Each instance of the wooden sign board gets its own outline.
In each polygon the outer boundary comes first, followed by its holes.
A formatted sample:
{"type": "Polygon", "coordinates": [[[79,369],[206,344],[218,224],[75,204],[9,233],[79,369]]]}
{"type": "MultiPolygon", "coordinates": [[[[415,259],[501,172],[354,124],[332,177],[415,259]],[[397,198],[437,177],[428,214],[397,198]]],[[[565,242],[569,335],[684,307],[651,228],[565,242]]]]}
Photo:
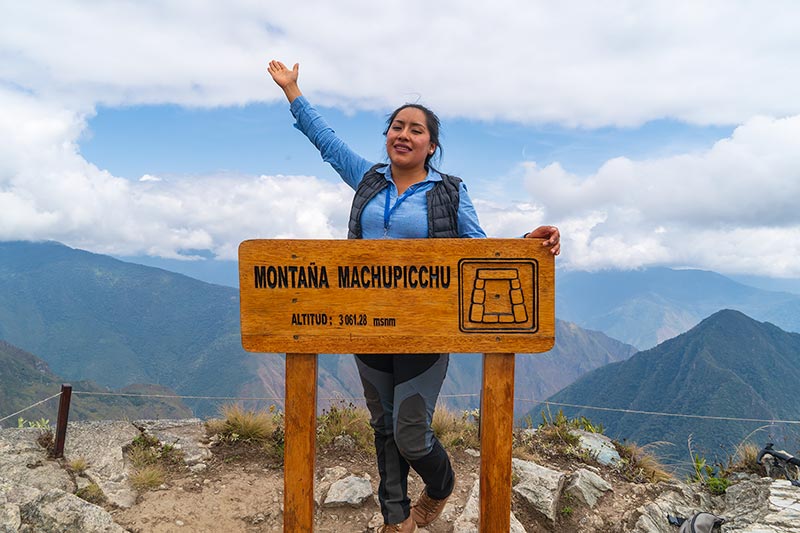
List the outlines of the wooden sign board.
{"type": "Polygon", "coordinates": [[[510,239],[329,240],[248,240],[239,246],[242,345],[247,351],[293,353],[369,353],[482,352],[527,353],[547,351],[553,347],[555,332],[554,292],[554,259],[540,239],[510,239]]]}

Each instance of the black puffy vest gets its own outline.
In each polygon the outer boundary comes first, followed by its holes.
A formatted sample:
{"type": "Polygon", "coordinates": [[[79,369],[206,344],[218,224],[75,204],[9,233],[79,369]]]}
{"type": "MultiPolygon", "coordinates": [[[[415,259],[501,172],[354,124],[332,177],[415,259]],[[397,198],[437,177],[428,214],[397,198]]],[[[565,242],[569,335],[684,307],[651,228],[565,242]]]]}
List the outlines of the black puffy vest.
{"type": "MultiPolygon", "coordinates": [[[[461,178],[444,174],[440,174],[442,178],[435,186],[426,193],[428,222],[428,238],[458,238],[458,217],[459,197],[461,178]]],[[[386,188],[389,184],[384,175],[376,170],[388,165],[378,164],[370,168],[360,182],[356,190],[351,209],[348,230],[348,239],[358,239],[362,238],[361,216],[366,205],[369,201],[386,188]]]]}

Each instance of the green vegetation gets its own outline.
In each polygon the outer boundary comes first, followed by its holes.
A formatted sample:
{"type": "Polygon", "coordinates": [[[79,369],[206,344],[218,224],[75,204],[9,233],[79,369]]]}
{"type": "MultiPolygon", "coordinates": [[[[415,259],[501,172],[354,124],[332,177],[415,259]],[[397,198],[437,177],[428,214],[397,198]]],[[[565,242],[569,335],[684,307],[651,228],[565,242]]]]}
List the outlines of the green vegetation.
{"type": "MultiPolygon", "coordinates": [[[[554,402],[656,412],[770,419],[795,419],[800,409],[800,396],[796,392],[796,385],[800,380],[800,336],[782,331],[771,324],[758,322],[736,311],[727,310],[715,313],[691,330],[654,348],[637,354],[626,361],[607,365],[589,373],[550,398],[554,402]]],[[[618,411],[596,411],[588,409],[564,408],[570,419],[590,415],[602,421],[608,434],[623,435],[632,442],[668,442],[673,446],[658,448],[658,455],[666,461],[686,463],[681,445],[692,435],[695,449],[712,463],[721,462],[736,452],[731,443],[740,442],[761,426],[758,422],[655,416],[618,411]]],[[[776,424],[769,428],[775,439],[796,443],[800,438],[800,427],[776,424]]],[[[540,407],[531,413],[539,413],[540,407]]]]}
{"type": "MultiPolygon", "coordinates": [[[[249,378],[251,356],[242,349],[239,328],[238,292],[235,288],[213,285],[159,269],[123,262],[110,257],[73,249],[56,243],[0,242],[0,338],[43,359],[62,382],[88,379],[104,387],[121,388],[133,383],[159,383],[182,394],[232,396],[249,378]]],[[[28,379],[20,381],[3,371],[0,375],[0,405],[10,409],[17,404],[14,395],[22,391],[26,397],[19,409],[52,395],[59,389],[43,386],[50,376],[28,375],[28,379]]],[[[211,402],[197,401],[193,406],[198,416],[213,413],[216,408],[211,402]]],[[[76,408],[89,398],[72,398],[76,408]]],[[[51,411],[38,416],[53,418],[51,411]]]]}
{"type": "Polygon", "coordinates": [[[727,471],[720,467],[715,468],[708,464],[705,458],[695,453],[692,456],[692,465],[693,471],[689,477],[689,481],[693,483],[700,483],[707,488],[709,492],[715,495],[723,495],[730,485],[730,481],[727,476],[727,471]]]}
{"type": "Polygon", "coordinates": [[[349,436],[355,442],[357,449],[364,451],[374,450],[374,433],[369,423],[370,417],[368,410],[363,407],[357,407],[352,403],[341,402],[333,403],[317,418],[317,437],[319,445],[323,447],[331,445],[338,436],[349,436]]]}
{"type": "Polygon", "coordinates": [[[130,481],[133,487],[139,491],[151,490],[160,486],[165,482],[168,469],[182,468],[182,453],[172,445],[160,443],[157,438],[146,434],[139,434],[125,450],[126,457],[132,467],[132,472],[130,476],[130,481]]]}
{"type": "MultiPolygon", "coordinates": [[[[229,445],[256,445],[261,447],[268,458],[279,461],[283,459],[284,433],[284,417],[282,412],[278,411],[274,405],[270,406],[268,410],[248,410],[238,404],[230,404],[220,407],[221,418],[208,420],[205,424],[207,434],[221,443],[229,445]]],[[[229,455],[226,461],[233,460],[236,455],[229,455]]]]}
{"type": "Polygon", "coordinates": [[[41,429],[48,430],[52,429],[49,423],[49,419],[41,418],[38,420],[26,420],[22,417],[19,417],[17,427],[20,428],[37,428],[41,429]]]}
{"type": "Polygon", "coordinates": [[[97,505],[102,505],[106,503],[107,499],[98,485],[93,483],[76,491],[76,496],[90,503],[97,505]]]}

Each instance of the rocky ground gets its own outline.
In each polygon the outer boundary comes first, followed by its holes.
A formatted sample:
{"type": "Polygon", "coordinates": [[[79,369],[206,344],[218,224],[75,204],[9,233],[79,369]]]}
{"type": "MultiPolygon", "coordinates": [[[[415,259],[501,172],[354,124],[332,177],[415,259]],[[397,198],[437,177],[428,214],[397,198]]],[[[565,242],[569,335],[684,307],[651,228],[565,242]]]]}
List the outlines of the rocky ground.
{"type": "MultiPolygon", "coordinates": [[[[210,442],[199,420],[176,421],[92,422],[70,424],[64,460],[50,460],[37,441],[40,429],[0,429],[0,532],[227,532],[282,532],[282,469],[259,448],[210,442]],[[164,482],[152,490],[135,491],[131,484],[131,464],[123,450],[143,434],[153,436],[178,451],[181,460],[171,464],[164,482]],[[96,506],[74,495],[85,495],[92,484],[99,488],[103,497],[96,506]],[[88,466],[79,473],[69,469],[78,459],[88,466]]],[[[613,447],[603,436],[582,435],[581,445],[587,450],[585,462],[569,457],[535,461],[514,459],[514,477],[512,530],[530,532],[677,533],[677,528],[666,523],[666,513],[685,517],[697,511],[709,511],[728,518],[721,531],[745,533],[800,533],[800,489],[782,481],[741,473],[723,496],[712,496],[700,486],[671,481],[654,484],[629,482],[621,472],[613,447]]],[[[359,451],[345,438],[318,452],[316,491],[317,501],[316,532],[371,532],[382,522],[375,496],[378,480],[372,455],[359,451]]],[[[456,490],[441,519],[420,533],[477,532],[477,484],[480,454],[473,450],[453,449],[451,453],[457,478],[456,490]]],[[[412,477],[410,484],[413,495],[422,488],[419,478],[412,477]]]]}

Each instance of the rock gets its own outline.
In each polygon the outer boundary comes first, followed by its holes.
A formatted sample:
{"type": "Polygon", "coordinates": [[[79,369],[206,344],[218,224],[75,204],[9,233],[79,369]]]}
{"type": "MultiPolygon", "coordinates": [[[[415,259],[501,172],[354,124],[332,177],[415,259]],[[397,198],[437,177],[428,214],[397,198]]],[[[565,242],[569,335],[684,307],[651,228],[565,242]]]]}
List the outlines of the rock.
{"type": "Polygon", "coordinates": [[[135,502],[136,494],[130,485],[124,459],[123,448],[131,443],[141,432],[130,423],[119,421],[93,421],[91,422],[71,422],[68,426],[65,448],[65,459],[69,461],[81,458],[86,460],[89,466],[84,474],[101,489],[110,502],[122,508],[130,508],[135,502]]]}
{"type": "Polygon", "coordinates": [[[591,508],[593,508],[601,496],[606,492],[612,490],[612,486],[597,474],[586,469],[580,469],[570,476],[565,489],[565,493],[569,494],[577,500],[591,508]]]}
{"type": "Polygon", "coordinates": [[[647,503],[636,510],[640,515],[635,524],[633,533],[676,533],[674,526],[669,525],[666,519],[667,514],[686,518],[699,511],[705,511],[720,514],[721,502],[719,498],[715,500],[698,485],[689,485],[681,483],[666,483],[662,485],[664,489],[653,501],[647,503]]]}
{"type": "Polygon", "coordinates": [[[464,450],[466,454],[467,454],[473,457],[480,457],[480,452],[476,450],[471,448],[468,448],[464,450]]]}
{"type": "Polygon", "coordinates": [[[189,466],[189,470],[194,473],[197,474],[201,473],[207,470],[208,467],[206,463],[200,462],[189,466]]]}
{"type": "Polygon", "coordinates": [[[143,432],[158,439],[160,443],[171,445],[182,452],[184,462],[189,466],[211,459],[211,453],[207,446],[201,444],[206,435],[204,423],[198,418],[174,420],[167,419],[161,420],[137,420],[132,423],[143,432]]]}
{"type": "Polygon", "coordinates": [[[372,496],[372,488],[369,480],[359,477],[351,475],[343,479],[338,480],[331,485],[323,504],[323,507],[338,507],[347,506],[358,507],[372,496]]]}
{"type": "Polygon", "coordinates": [[[110,514],[98,506],[88,503],[72,494],[56,489],[50,489],[41,493],[38,498],[20,506],[20,513],[21,521],[29,530],[44,533],[125,533],[125,530],[114,522],[110,514]]]}
{"type": "Polygon", "coordinates": [[[620,457],[610,438],[604,435],[597,433],[593,433],[582,430],[572,429],[570,432],[580,437],[579,446],[588,451],[594,456],[599,463],[608,466],[614,465],[620,461],[620,457]]]}
{"type": "MultiPolygon", "coordinates": [[[[453,532],[464,533],[478,533],[480,487],[479,481],[476,481],[473,486],[463,512],[456,520],[453,527],[453,532]]],[[[513,512],[510,512],[510,533],[526,533],[524,528],[514,515],[513,512]]]]}
{"type": "Polygon", "coordinates": [[[344,450],[352,450],[356,448],[356,443],[352,436],[344,434],[346,435],[339,435],[335,437],[332,444],[335,449],[344,450]]]}
{"type": "Polygon", "coordinates": [[[519,477],[519,481],[513,488],[514,493],[520,496],[536,510],[547,518],[550,522],[555,523],[560,496],[567,477],[560,472],[543,467],[535,463],[514,458],[512,462],[513,472],[519,477]]]}
{"type": "Polygon", "coordinates": [[[792,485],[786,480],[772,480],[768,477],[757,480],[749,480],[730,487],[726,490],[725,501],[728,521],[725,525],[725,531],[740,533],[800,533],[800,488],[792,485]]]}
{"type": "Polygon", "coordinates": [[[58,462],[47,458],[47,452],[36,442],[42,431],[37,428],[10,428],[0,430],[0,472],[4,478],[15,484],[25,485],[43,490],[54,488],[69,492],[74,492],[75,486],[71,478],[58,462]]]}
{"type": "Polygon", "coordinates": [[[343,478],[348,475],[348,471],[344,467],[336,466],[337,467],[325,468],[322,477],[314,484],[314,497],[317,505],[322,505],[330,488],[331,484],[343,478]]]}

